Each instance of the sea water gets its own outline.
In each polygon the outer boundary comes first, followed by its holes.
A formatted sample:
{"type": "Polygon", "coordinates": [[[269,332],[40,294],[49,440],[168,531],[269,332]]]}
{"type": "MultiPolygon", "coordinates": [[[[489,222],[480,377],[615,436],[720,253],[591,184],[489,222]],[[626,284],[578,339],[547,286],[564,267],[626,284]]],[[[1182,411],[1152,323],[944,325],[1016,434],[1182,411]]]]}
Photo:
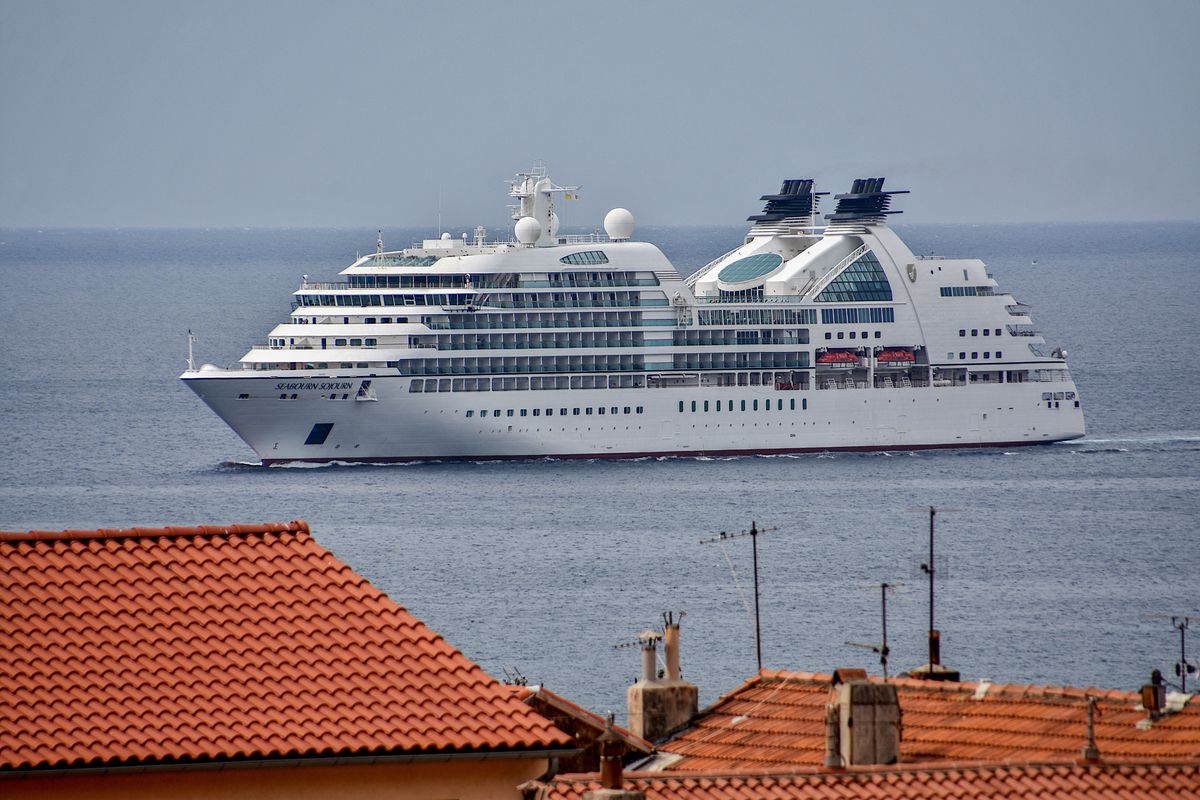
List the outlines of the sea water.
{"type": "MultiPolygon", "coordinates": [[[[229,365],[285,318],[302,275],[325,281],[375,243],[375,230],[0,230],[0,410],[5,458],[0,459],[0,530],[308,520],[318,541],[496,676],[519,673],[597,711],[624,710],[624,689],[640,669],[636,650],[618,648],[669,611],[684,612],[681,664],[707,703],[753,674],[756,667],[750,539],[701,544],[701,540],[758,526],[772,529],[759,538],[763,664],[766,668],[823,671],[848,665],[880,672],[879,656],[845,642],[876,643],[880,635],[880,581],[900,584],[888,599],[892,674],[926,661],[928,517],[922,506],[953,508],[938,516],[937,626],[942,632],[942,660],[969,679],[1134,689],[1178,658],[1178,634],[1160,614],[1200,613],[1200,424],[1195,411],[1200,382],[1200,223],[1107,225],[905,226],[899,231],[916,253],[983,258],[1004,289],[1029,305],[1050,346],[1064,346],[1083,402],[1089,435],[1078,442],[1031,448],[771,457],[262,468],[245,445],[181,383],[188,329],[197,334],[196,361],[229,365]]],[[[738,244],[743,227],[641,229],[637,237],[658,244],[684,273],[738,244]]],[[[394,248],[433,232],[385,232],[394,248]]]]}

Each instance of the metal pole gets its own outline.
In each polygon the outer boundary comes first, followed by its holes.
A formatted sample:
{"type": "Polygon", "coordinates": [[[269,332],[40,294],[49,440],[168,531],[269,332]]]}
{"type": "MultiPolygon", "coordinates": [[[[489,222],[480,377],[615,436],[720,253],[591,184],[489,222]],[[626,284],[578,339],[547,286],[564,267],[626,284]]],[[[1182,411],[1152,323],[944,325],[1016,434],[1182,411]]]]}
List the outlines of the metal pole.
{"type": "Polygon", "coordinates": [[[935,552],[934,548],[935,538],[935,519],[936,511],[932,504],[929,509],[929,562],[928,566],[929,582],[929,630],[928,635],[929,643],[929,663],[931,667],[940,663],[940,644],[937,640],[934,615],[935,569],[935,552]]]}
{"type": "Polygon", "coordinates": [[[758,533],[755,521],[752,520],[752,526],[750,532],[752,540],[755,605],[755,627],[757,664],[758,670],[761,674],[762,666],[761,636],[759,602],[759,582],[757,548],[757,537],[758,533]]]}
{"type": "Polygon", "coordinates": [[[1181,619],[1176,624],[1180,634],[1180,661],[1178,671],[1179,669],[1181,693],[1186,694],[1187,669],[1188,665],[1186,659],[1186,630],[1188,627],[1188,620],[1186,617],[1181,619]]]}
{"type": "Polygon", "coordinates": [[[881,583],[882,630],[881,660],[883,669],[884,679],[888,680],[888,660],[889,650],[887,642],[887,598],[886,594],[889,587],[889,583],[881,583]]]}

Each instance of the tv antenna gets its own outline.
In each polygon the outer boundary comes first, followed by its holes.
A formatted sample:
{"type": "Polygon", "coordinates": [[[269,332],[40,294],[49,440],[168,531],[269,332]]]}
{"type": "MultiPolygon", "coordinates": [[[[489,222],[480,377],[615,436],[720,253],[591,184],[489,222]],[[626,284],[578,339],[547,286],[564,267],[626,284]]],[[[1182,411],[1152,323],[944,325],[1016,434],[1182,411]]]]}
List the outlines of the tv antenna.
{"type": "Polygon", "coordinates": [[[1158,614],[1150,615],[1150,619],[1169,619],[1173,628],[1179,631],[1180,643],[1180,654],[1179,661],[1174,664],[1175,675],[1180,679],[1180,692],[1187,694],[1187,681],[1188,675],[1196,673],[1197,665],[1188,662],[1186,656],[1186,634],[1191,622],[1200,621],[1200,617],[1177,614],[1158,614]]]}
{"type": "Polygon", "coordinates": [[[752,543],[754,579],[754,616],[757,666],[760,673],[762,669],[761,632],[760,619],[760,598],[758,564],[757,539],[760,534],[778,530],[777,527],[758,529],[754,520],[750,529],[730,534],[723,530],[716,536],[700,540],[700,544],[723,543],[728,540],[750,536],[752,543]]]}
{"type": "Polygon", "coordinates": [[[940,664],[940,633],[935,626],[935,578],[937,573],[945,571],[946,562],[944,556],[939,561],[935,554],[935,520],[938,513],[962,511],[956,508],[944,508],[938,509],[931,505],[927,507],[907,509],[914,512],[928,513],[929,519],[929,561],[920,565],[921,571],[928,576],[929,590],[928,662],[931,669],[940,664]]]}
{"type": "Polygon", "coordinates": [[[613,645],[614,650],[626,649],[636,647],[640,648],[642,655],[642,670],[643,678],[648,681],[663,675],[663,671],[658,668],[657,644],[664,638],[663,632],[650,629],[646,629],[635,635],[634,639],[613,645]]]}
{"type": "Polygon", "coordinates": [[[529,680],[522,674],[518,668],[514,666],[511,670],[506,667],[502,667],[504,675],[504,685],[526,686],[529,680]]]}
{"type": "Polygon", "coordinates": [[[885,681],[889,678],[888,667],[888,661],[890,650],[888,646],[887,625],[887,603],[888,591],[904,584],[883,582],[876,585],[880,588],[881,612],[881,642],[877,645],[846,641],[845,645],[869,650],[879,655],[885,681]]]}

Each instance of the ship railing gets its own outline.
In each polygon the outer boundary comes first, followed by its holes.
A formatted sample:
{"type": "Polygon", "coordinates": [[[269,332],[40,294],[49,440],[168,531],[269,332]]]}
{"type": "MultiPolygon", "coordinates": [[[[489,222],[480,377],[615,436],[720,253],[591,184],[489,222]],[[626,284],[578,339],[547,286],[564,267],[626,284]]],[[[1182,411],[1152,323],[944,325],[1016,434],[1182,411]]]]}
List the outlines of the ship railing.
{"type": "Polygon", "coordinates": [[[597,243],[606,243],[611,241],[610,237],[597,231],[587,234],[583,234],[561,235],[554,237],[557,243],[562,245],[597,243]]]}
{"type": "Polygon", "coordinates": [[[1006,328],[1009,335],[1013,336],[1034,337],[1042,335],[1040,331],[1031,325],[1007,325],[1006,328]]]}
{"type": "Polygon", "coordinates": [[[1032,307],[1026,304],[1018,302],[1006,306],[1006,311],[1013,316],[1029,316],[1032,311],[1032,307]]]}
{"type": "Polygon", "coordinates": [[[815,291],[818,287],[822,287],[827,279],[841,272],[841,270],[858,259],[870,250],[870,245],[864,243],[840,260],[831,268],[827,270],[818,277],[808,283],[805,287],[805,295],[815,291]]]}
{"type": "Polygon", "coordinates": [[[695,297],[695,302],[703,304],[747,304],[770,303],[799,303],[804,299],[804,295],[766,295],[761,297],[736,299],[716,297],[700,296],[695,297]]]}
{"type": "Polygon", "coordinates": [[[712,260],[687,278],[686,285],[690,288],[694,287],[697,281],[721,262],[745,245],[739,244],[738,246],[712,260]]]}
{"type": "Polygon", "coordinates": [[[300,287],[301,290],[317,289],[338,290],[342,290],[351,288],[348,282],[329,282],[302,280],[300,287]]]}

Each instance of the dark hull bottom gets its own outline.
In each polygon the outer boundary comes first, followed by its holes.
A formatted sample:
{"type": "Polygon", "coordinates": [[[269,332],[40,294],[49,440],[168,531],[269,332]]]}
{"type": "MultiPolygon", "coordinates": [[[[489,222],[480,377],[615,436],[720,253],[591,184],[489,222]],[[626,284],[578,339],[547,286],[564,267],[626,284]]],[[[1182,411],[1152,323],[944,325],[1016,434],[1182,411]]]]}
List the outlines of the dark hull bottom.
{"type": "Polygon", "coordinates": [[[758,456],[843,452],[897,452],[922,450],[1003,448],[1046,445],[1081,438],[1081,435],[1036,441],[936,444],[919,444],[888,446],[856,446],[838,447],[700,450],[528,455],[488,455],[333,458],[265,459],[260,462],[265,466],[293,463],[366,463],[381,464],[392,463],[437,462],[519,461],[543,459],[552,460],[585,460],[589,459],[622,460],[677,457],[681,458],[758,456]]]}

